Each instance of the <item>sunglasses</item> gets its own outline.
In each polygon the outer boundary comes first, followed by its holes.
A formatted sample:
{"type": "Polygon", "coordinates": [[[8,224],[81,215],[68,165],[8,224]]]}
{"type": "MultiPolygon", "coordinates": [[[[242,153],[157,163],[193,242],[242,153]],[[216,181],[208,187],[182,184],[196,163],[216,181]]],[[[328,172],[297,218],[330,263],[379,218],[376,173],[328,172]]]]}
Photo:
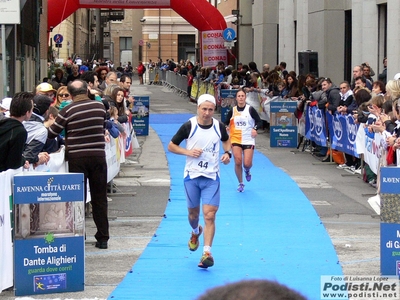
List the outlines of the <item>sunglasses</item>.
{"type": "Polygon", "coordinates": [[[59,94],[60,97],[68,97],[71,95],[67,93],[65,94],[59,94]]]}
{"type": "Polygon", "coordinates": [[[107,75],[107,73],[101,73],[101,75],[107,75]]]}

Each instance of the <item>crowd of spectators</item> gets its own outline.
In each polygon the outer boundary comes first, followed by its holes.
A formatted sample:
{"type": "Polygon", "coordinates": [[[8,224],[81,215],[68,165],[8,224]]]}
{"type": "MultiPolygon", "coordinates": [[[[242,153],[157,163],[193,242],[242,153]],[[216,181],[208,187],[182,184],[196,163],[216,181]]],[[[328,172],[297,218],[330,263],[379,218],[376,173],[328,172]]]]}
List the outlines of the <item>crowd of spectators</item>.
{"type": "MultiPolygon", "coordinates": [[[[236,69],[231,65],[226,66],[224,62],[220,61],[213,67],[202,67],[198,62],[194,65],[189,61],[182,60],[177,64],[171,59],[164,62],[160,59],[157,63],[151,66],[164,70],[169,70],[188,77],[188,95],[190,95],[191,85],[194,78],[202,82],[206,82],[218,85],[222,89],[234,89],[243,88],[245,92],[253,92],[264,93],[271,97],[279,97],[286,100],[297,101],[298,105],[296,117],[301,118],[307,105],[317,107],[332,114],[349,114],[353,116],[356,122],[365,126],[367,131],[379,132],[385,137],[383,142],[386,147],[400,148],[400,138],[393,138],[400,135],[400,130],[397,125],[400,116],[398,112],[397,99],[400,95],[400,83],[399,78],[387,81],[387,60],[386,57],[383,61],[383,72],[377,75],[367,62],[353,67],[353,75],[350,81],[344,80],[336,85],[330,78],[322,77],[317,77],[313,74],[298,74],[294,71],[288,71],[284,61],[273,68],[265,63],[260,71],[254,61],[247,64],[238,63],[236,69]]],[[[344,162],[339,164],[338,168],[344,169],[355,174],[360,174],[363,163],[359,158],[343,153],[344,162]]],[[[322,147],[313,143],[311,149],[316,156],[321,157],[323,162],[329,162],[332,154],[327,147],[322,147]]],[[[376,182],[376,176],[370,176],[369,181],[373,186],[376,182]]],[[[390,150],[390,155],[396,152],[390,150]]],[[[389,161],[396,161],[396,157],[389,161]]],[[[266,128],[269,125],[264,123],[266,128]]]]}

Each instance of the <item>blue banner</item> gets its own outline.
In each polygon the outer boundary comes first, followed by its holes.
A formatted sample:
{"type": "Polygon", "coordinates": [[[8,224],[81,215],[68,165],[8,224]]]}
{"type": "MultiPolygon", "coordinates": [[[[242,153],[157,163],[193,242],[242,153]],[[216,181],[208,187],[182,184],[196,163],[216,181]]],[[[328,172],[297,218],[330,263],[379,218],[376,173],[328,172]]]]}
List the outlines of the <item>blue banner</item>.
{"type": "Polygon", "coordinates": [[[352,115],[348,115],[336,114],[332,115],[328,112],[326,112],[326,116],[328,123],[328,127],[330,135],[331,141],[331,148],[349,154],[353,156],[358,157],[355,144],[358,129],[358,125],[354,123],[354,119],[352,115]]]}
{"type": "Polygon", "coordinates": [[[270,147],[286,147],[293,148],[297,147],[297,140],[298,136],[297,125],[297,120],[294,114],[297,108],[297,101],[282,101],[278,102],[270,102],[270,147]]]}
{"type": "Polygon", "coordinates": [[[147,136],[149,133],[149,115],[150,97],[148,96],[134,96],[135,102],[134,100],[134,105],[131,111],[132,111],[132,124],[135,132],[137,136],[147,136]]]}
{"type": "Polygon", "coordinates": [[[316,143],[317,145],[325,147],[327,146],[327,132],[325,119],[325,115],[323,111],[314,106],[312,107],[307,107],[306,124],[306,138],[316,143]]]}
{"type": "Polygon", "coordinates": [[[84,193],[84,174],[64,173],[25,173],[14,177],[14,208],[15,232],[14,242],[15,296],[81,291],[84,289],[84,228],[85,216],[84,193]]]}
{"type": "Polygon", "coordinates": [[[14,191],[13,196],[14,200],[14,204],[35,203],[61,202],[72,201],[82,201],[84,198],[84,184],[83,186],[84,179],[83,174],[73,173],[64,174],[62,173],[39,172],[34,175],[18,175],[14,176],[14,191]]]}

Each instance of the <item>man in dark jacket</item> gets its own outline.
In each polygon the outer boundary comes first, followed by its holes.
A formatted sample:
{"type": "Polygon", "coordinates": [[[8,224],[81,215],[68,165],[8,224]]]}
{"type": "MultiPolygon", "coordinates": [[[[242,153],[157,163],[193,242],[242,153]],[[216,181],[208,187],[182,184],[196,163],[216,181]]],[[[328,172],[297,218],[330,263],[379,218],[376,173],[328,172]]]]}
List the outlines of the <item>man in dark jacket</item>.
{"type": "Polygon", "coordinates": [[[13,98],[10,105],[10,118],[0,119],[0,172],[10,169],[17,169],[22,166],[27,167],[29,166],[22,154],[24,149],[27,137],[27,132],[21,122],[29,120],[32,114],[33,106],[33,94],[26,92],[22,92],[16,94],[13,98]]]}
{"type": "Polygon", "coordinates": [[[336,110],[340,103],[341,99],[339,88],[335,86],[329,78],[325,78],[322,82],[322,90],[325,92],[327,100],[327,110],[332,114],[333,114],[337,111],[336,110]]]}

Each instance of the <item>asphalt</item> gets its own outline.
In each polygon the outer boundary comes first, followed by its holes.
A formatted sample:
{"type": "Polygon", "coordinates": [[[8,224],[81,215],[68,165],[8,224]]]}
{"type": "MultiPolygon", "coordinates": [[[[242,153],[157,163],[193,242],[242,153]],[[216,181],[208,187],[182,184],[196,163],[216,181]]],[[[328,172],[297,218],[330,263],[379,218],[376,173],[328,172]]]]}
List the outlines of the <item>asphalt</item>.
{"type": "MultiPolygon", "coordinates": [[[[150,127],[148,136],[138,137],[141,148],[134,152],[121,167],[120,173],[114,180],[115,190],[109,197],[110,234],[109,249],[101,250],[94,247],[95,226],[91,218],[86,219],[85,266],[85,290],[81,292],[32,296],[23,299],[106,299],[117,286],[135,263],[155,232],[164,215],[164,211],[167,204],[170,188],[169,171],[165,153],[157,135],[150,127]]],[[[297,183],[313,205],[331,238],[345,275],[380,275],[380,218],[371,208],[366,200],[376,193],[376,189],[362,181],[361,175],[353,175],[336,168],[336,164],[322,163],[320,159],[307,152],[295,149],[270,147],[269,133],[265,132],[258,135],[256,143],[256,149],[266,155],[274,164],[282,169],[297,183]]],[[[132,87],[134,95],[150,95],[150,113],[196,113],[196,105],[188,100],[161,86],[147,85],[139,85],[136,79],[132,87]]],[[[0,300],[17,299],[12,290],[0,292],[0,300]]],[[[216,113],[215,117],[219,118],[220,114],[216,113]]]]}

